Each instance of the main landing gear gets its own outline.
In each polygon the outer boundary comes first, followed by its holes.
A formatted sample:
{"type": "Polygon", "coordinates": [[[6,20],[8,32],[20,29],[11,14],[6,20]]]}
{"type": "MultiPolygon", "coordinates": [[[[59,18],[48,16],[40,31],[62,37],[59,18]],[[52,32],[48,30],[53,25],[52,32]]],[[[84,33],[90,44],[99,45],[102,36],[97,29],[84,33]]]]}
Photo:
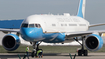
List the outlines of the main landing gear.
{"type": "Polygon", "coordinates": [[[79,42],[77,37],[76,39],[75,37],[75,41],[76,41],[83,47],[79,50],[78,51],[78,56],[82,56],[83,53],[84,56],[88,56],[88,51],[84,49],[84,38],[86,37],[82,37],[82,43],[79,42]]]}

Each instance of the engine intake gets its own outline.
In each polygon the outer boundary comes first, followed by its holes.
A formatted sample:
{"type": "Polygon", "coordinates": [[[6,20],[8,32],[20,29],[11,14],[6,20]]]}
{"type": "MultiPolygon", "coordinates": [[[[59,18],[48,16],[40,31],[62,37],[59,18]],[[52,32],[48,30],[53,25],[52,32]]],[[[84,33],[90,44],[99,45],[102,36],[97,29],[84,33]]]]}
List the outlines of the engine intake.
{"type": "Polygon", "coordinates": [[[2,44],[5,49],[9,51],[11,51],[15,50],[19,47],[20,43],[20,40],[18,36],[14,34],[9,34],[5,36],[4,36],[2,40],[2,44]]]}
{"type": "Polygon", "coordinates": [[[85,41],[86,48],[91,51],[96,51],[102,48],[103,44],[103,40],[100,36],[95,34],[92,34],[88,36],[87,37],[85,41]]]}

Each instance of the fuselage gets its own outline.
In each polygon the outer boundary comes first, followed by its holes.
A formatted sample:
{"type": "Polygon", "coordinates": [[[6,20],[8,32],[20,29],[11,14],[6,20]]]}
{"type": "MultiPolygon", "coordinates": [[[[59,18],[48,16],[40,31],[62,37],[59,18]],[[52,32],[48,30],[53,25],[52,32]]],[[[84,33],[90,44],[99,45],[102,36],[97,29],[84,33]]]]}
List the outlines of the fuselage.
{"type": "Polygon", "coordinates": [[[65,33],[70,32],[86,31],[88,30],[89,22],[86,20],[82,18],[77,16],[63,15],[49,15],[46,14],[42,15],[32,15],[26,18],[23,22],[21,26],[21,34],[22,38],[26,40],[27,41],[40,41],[38,40],[50,43],[55,43],[64,42],[66,40],[65,37],[65,33]]]}

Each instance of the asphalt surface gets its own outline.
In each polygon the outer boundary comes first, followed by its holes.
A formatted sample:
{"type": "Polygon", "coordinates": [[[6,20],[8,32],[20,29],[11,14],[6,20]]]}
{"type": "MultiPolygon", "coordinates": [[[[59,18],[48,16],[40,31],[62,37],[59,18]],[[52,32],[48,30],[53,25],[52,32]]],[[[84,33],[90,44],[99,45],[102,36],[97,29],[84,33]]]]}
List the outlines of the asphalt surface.
{"type": "MultiPolygon", "coordinates": [[[[69,53],[44,53],[43,56],[44,54],[43,58],[34,58],[36,57],[32,58],[31,56],[28,58],[33,59],[71,59],[69,55],[69,53]]],[[[105,59],[105,53],[89,53],[88,56],[76,56],[75,59],[105,59]]],[[[20,55],[21,59],[23,59],[24,53],[0,53],[0,59],[19,59],[18,55],[20,55]]],[[[74,57],[75,53],[71,53],[72,57],[74,57]]],[[[27,58],[26,57],[26,59],[27,59],[27,58]]]]}

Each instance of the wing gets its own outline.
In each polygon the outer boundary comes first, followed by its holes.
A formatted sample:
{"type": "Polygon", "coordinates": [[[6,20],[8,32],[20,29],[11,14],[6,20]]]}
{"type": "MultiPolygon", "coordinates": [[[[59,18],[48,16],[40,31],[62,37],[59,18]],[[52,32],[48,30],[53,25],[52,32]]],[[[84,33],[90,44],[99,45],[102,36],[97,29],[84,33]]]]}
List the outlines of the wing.
{"type": "Polygon", "coordinates": [[[88,27],[92,27],[99,26],[105,25],[105,23],[100,23],[98,24],[92,24],[88,27]]]}
{"type": "Polygon", "coordinates": [[[7,32],[15,32],[20,33],[20,29],[19,31],[20,27],[20,26],[24,19],[13,19],[11,20],[0,20],[0,31],[7,32]]]}
{"type": "Polygon", "coordinates": [[[71,38],[80,36],[84,36],[89,35],[95,33],[105,33],[105,30],[96,30],[92,31],[85,31],[75,32],[71,32],[65,33],[66,37],[67,38],[71,38]]]}
{"type": "Polygon", "coordinates": [[[15,32],[20,33],[20,29],[4,29],[0,28],[0,31],[7,32],[15,32]]]}
{"type": "Polygon", "coordinates": [[[13,29],[20,29],[21,23],[22,23],[24,19],[16,19],[12,20],[0,20],[0,28],[13,29]]]}

